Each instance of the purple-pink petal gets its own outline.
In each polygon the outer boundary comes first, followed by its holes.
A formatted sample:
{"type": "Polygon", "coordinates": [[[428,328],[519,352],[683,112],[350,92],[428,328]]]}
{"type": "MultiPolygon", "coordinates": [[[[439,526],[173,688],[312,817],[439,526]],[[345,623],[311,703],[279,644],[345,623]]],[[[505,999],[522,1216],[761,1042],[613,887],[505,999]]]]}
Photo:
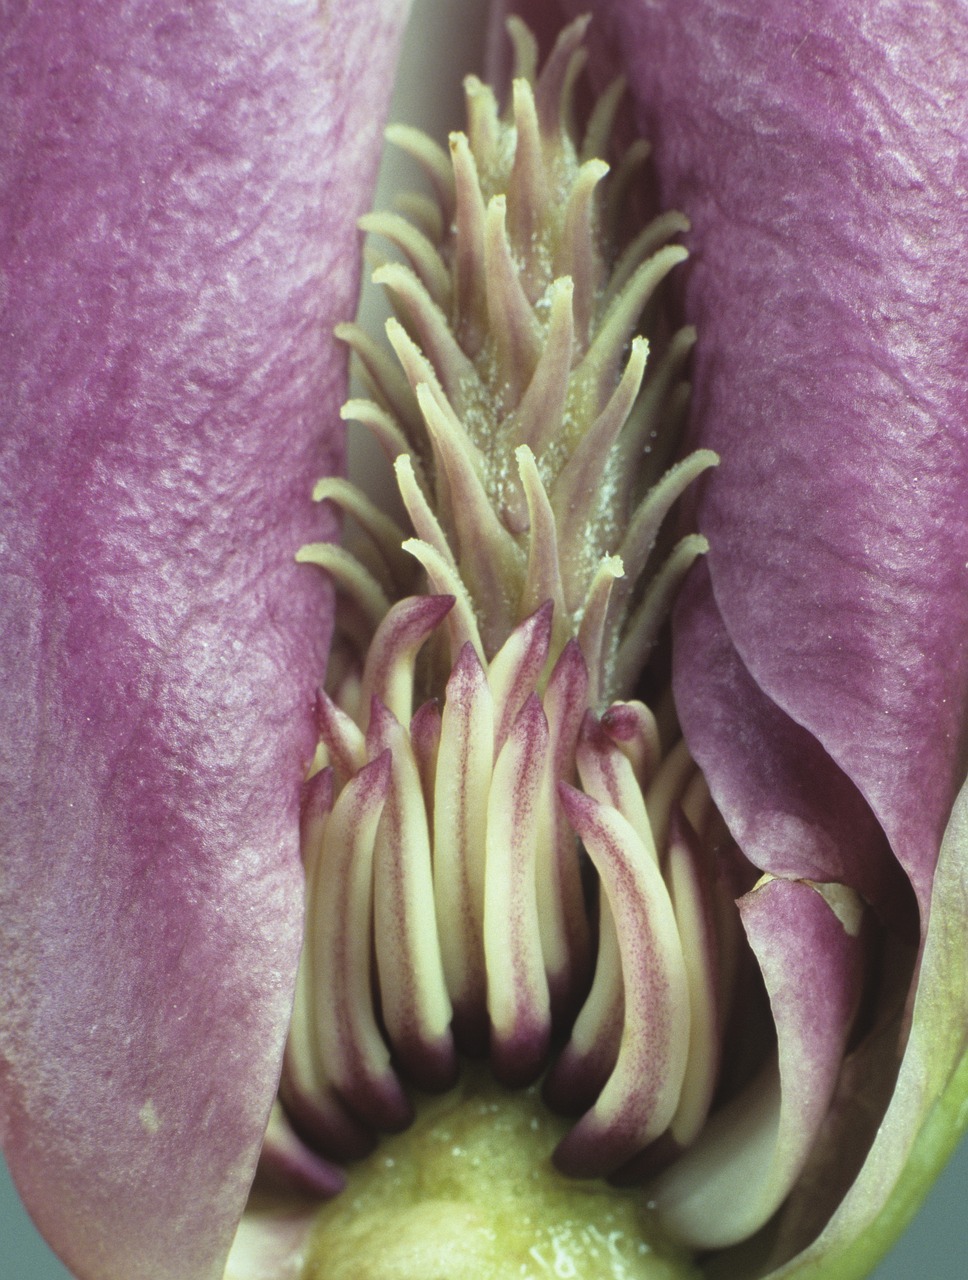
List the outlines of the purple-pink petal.
{"type": "Polygon", "coordinates": [[[0,1133],[17,1184],[43,1232],[81,1280],[197,1280],[219,1276],[248,1189],[278,1075],[301,937],[298,788],[313,745],[312,692],[324,661],[331,602],[319,574],[291,563],[299,543],[325,532],[308,502],[313,479],[339,462],[337,411],[346,362],[329,338],[330,326],[352,310],[357,280],[355,223],[380,146],[380,128],[404,5],[357,3],[217,6],[50,0],[9,9],[3,21],[0,259],[3,305],[0,640],[2,900],[0,904],[0,1133]]]}
{"type": "Polygon", "coordinates": [[[777,1031],[777,1061],[769,1063],[745,1091],[717,1112],[691,1149],[657,1181],[651,1194],[664,1225],[700,1248],[718,1248],[746,1239],[762,1226],[786,1197],[808,1157],[827,1112],[839,1076],[843,1054],[861,996],[864,954],[859,899],[827,900],[822,889],[805,882],[774,879],[757,886],[739,902],[744,929],[761,968],[777,1031]]]}
{"type": "Polygon", "coordinates": [[[680,628],[696,639],[690,644],[679,644],[674,658],[682,729],[700,767],[716,784],[717,807],[748,858],[759,868],[776,875],[848,884],[876,904],[885,920],[916,934],[910,891],[879,826],[860,793],[808,731],[796,723],[761,691],[735,651],[716,607],[706,563],[696,567],[680,596],[676,620],[680,628]]]}

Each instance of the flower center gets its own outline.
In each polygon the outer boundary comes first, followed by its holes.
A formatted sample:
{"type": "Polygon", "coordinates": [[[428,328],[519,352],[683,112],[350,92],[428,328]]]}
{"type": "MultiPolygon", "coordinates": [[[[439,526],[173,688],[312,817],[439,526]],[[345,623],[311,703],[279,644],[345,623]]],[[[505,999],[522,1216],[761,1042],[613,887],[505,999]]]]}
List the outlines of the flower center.
{"type": "Polygon", "coordinates": [[[687,227],[680,214],[661,215],[631,237],[623,229],[648,148],[635,142],[611,169],[605,160],[624,86],[616,81],[597,101],[581,139],[572,125],[586,19],[566,28],[538,75],[535,42],[521,22],[510,20],[516,66],[510,105],[502,115],[489,86],[467,79],[468,132],[451,135],[449,156],[423,133],[396,125],[388,135],[423,165],[432,191],[361,222],[401,255],[375,271],[395,310],[386,328],[393,359],[353,324],[339,330],[356,355],[371,398],[349,401],[343,414],[368,426],[392,462],[410,529],[401,528],[347,480],[323,479],[314,496],[340,505],[359,534],[353,551],[325,543],[302,548],[299,558],[329,571],[340,590],[339,635],[318,712],[320,748],[303,800],[308,923],[280,1097],[291,1121],[326,1160],[348,1161],[412,1122],[411,1088],[438,1093],[455,1085],[461,1059],[487,1057],[499,1083],[518,1088],[544,1077],[545,1100],[577,1121],[554,1148],[559,1170],[583,1178],[650,1166],[692,1142],[709,1112],[718,1078],[726,983],[738,937],[732,902],[709,862],[724,830],[666,706],[662,722],[633,695],[679,584],[706,542],[695,534],[672,540],[664,523],[677,498],[717,457],[701,450],[672,466],[688,391],[683,376],[693,331],[667,332],[656,291],[686,251],[668,240],[687,227]]]}

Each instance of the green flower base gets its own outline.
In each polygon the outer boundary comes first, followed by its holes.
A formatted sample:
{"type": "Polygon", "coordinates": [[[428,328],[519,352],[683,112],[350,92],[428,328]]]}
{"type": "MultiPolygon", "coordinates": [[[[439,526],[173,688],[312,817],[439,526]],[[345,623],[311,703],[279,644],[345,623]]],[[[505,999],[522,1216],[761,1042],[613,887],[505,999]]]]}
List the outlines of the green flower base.
{"type": "Polygon", "coordinates": [[[542,1106],[536,1086],[514,1095],[498,1087],[484,1070],[467,1072],[460,1088],[424,1104],[414,1125],[404,1133],[383,1142],[375,1155],[351,1172],[347,1191],[322,1210],[304,1280],[548,1280],[698,1280],[700,1273],[661,1235],[639,1191],[619,1191],[598,1181],[578,1182],[560,1176],[551,1165],[550,1154],[568,1126],[542,1106]]]}

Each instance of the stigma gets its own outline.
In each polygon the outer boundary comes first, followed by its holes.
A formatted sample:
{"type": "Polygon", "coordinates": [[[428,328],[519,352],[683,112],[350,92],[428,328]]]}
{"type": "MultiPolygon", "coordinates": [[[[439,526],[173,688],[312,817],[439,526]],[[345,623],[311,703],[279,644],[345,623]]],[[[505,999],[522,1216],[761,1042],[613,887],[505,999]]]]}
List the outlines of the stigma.
{"type": "Polygon", "coordinates": [[[697,1137],[715,1098],[739,933],[732,893],[713,861],[725,831],[660,690],[655,712],[636,695],[681,581],[707,544],[696,534],[672,537],[670,511],[717,457],[705,449],[676,459],[688,395],[685,372],[694,332],[668,326],[660,290],[687,253],[675,239],[689,228],[676,212],[629,225],[649,148],[635,141],[620,154],[613,136],[624,87],[618,80],[598,98],[580,135],[574,125],[586,19],[565,29],[541,69],[530,32],[513,18],[514,86],[502,112],[490,87],[467,78],[467,132],[451,134],[448,152],[420,132],[396,125],[388,135],[424,168],[428,190],[361,222],[390,252],[374,272],[392,304],[387,352],[354,324],[341,327],[368,393],[342,412],[371,431],[392,464],[406,521],[399,523],[345,479],[320,480],[315,497],[341,507],[355,533],[353,548],[314,543],[298,556],[330,573],[340,594],[333,659],[316,710],[320,746],[303,797],[302,844],[307,886],[306,934],[280,1094],[282,1111],[314,1153],[301,1172],[319,1191],[340,1185],[336,1169],[412,1123],[414,1095],[452,1090],[467,1060],[486,1061],[496,1082],[513,1090],[540,1082],[547,1105],[572,1119],[553,1151],[558,1170],[577,1178],[627,1176],[657,1168],[697,1137]]]}

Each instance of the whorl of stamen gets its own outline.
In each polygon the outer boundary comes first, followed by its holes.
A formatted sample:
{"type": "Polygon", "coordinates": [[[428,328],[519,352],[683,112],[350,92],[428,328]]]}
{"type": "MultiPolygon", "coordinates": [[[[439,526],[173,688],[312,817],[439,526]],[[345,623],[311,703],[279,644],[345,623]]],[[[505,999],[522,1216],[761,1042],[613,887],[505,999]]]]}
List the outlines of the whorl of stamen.
{"type": "Polygon", "coordinates": [[[561,1109],[588,1113],[560,1154],[561,1167],[585,1175],[614,1170],[665,1129],[676,1144],[706,1117],[723,1029],[721,974],[716,962],[723,902],[701,834],[713,820],[707,795],[686,752],[678,748],[658,769],[654,720],[640,703],[615,703],[600,719],[590,710],[590,676],[579,643],[570,640],[549,670],[554,612],[549,602],[518,627],[489,663],[469,641],[459,650],[440,707],[425,703],[410,720],[420,650],[442,639],[454,602],[434,596],[402,600],[386,615],[364,668],[361,686],[373,694],[366,723],[350,716],[322,693],[317,709],[327,768],[308,781],[303,819],[311,917],[287,1059],[292,1115],[332,1159],[359,1145],[344,1107],[384,1130],[406,1122],[401,1077],[432,1089],[447,1087],[456,1072],[455,1046],[476,1055],[488,1048],[496,1075],[511,1086],[533,1079],[546,1067],[556,1030],[569,1026],[587,991],[590,957],[589,910],[574,833],[583,840],[603,878],[595,981],[545,1091],[561,1109]],[[667,1029],[676,1041],[707,1046],[702,1065],[683,1068],[667,1029]],[[687,964],[680,937],[687,938],[699,959],[687,964]]]}

